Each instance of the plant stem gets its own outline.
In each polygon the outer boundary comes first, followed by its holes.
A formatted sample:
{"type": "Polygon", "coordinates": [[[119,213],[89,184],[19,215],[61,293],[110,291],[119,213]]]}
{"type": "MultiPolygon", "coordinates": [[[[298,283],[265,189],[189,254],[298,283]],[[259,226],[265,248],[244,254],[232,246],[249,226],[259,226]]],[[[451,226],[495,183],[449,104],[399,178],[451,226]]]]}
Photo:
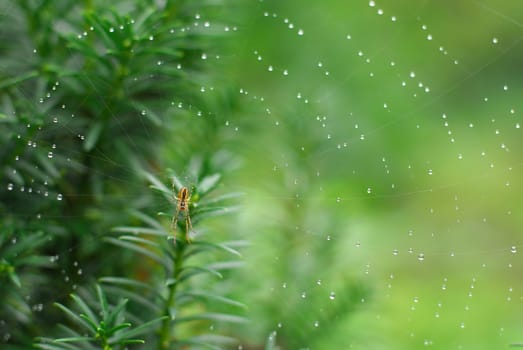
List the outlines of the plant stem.
{"type": "Polygon", "coordinates": [[[178,242],[175,247],[176,253],[173,263],[173,283],[167,287],[169,290],[164,309],[164,316],[169,316],[162,323],[160,334],[160,340],[158,343],[158,350],[165,350],[169,349],[169,343],[173,340],[174,334],[170,325],[173,319],[173,315],[171,315],[171,311],[175,308],[176,303],[175,296],[178,284],[178,280],[183,268],[184,256],[184,252],[187,244],[178,242]]]}

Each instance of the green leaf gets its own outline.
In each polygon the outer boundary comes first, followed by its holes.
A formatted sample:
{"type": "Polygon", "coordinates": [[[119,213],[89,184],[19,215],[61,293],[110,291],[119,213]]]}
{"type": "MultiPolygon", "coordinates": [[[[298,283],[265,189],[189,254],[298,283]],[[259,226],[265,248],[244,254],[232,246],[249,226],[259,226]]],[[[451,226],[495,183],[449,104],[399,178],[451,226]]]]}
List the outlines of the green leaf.
{"type": "Polygon", "coordinates": [[[195,315],[180,317],[174,320],[175,323],[180,323],[199,320],[205,320],[217,322],[233,323],[238,324],[243,324],[249,322],[246,318],[239,316],[221,313],[201,313],[195,315]]]}
{"type": "Polygon", "coordinates": [[[206,194],[215,188],[219,182],[221,178],[221,174],[213,174],[202,179],[198,185],[198,191],[201,195],[205,195],[206,194]]]}
{"type": "Polygon", "coordinates": [[[242,254],[236,250],[224,244],[207,242],[203,241],[195,241],[194,243],[193,241],[193,246],[199,246],[208,247],[224,251],[240,257],[242,256],[242,254]]]}
{"type": "Polygon", "coordinates": [[[150,284],[145,283],[137,281],[133,279],[118,277],[106,276],[108,277],[103,277],[99,279],[100,282],[105,283],[117,284],[126,286],[130,286],[139,288],[144,289],[150,292],[155,292],[155,291],[150,284]]]}
{"type": "Polygon", "coordinates": [[[207,206],[212,204],[216,204],[234,199],[244,196],[246,194],[243,192],[232,192],[234,193],[229,193],[222,195],[213,197],[205,200],[201,200],[198,204],[201,206],[207,206]]]}
{"type": "Polygon", "coordinates": [[[91,329],[92,328],[90,324],[88,323],[83,319],[65,306],[59,303],[55,302],[54,305],[62,310],[68,316],[74,321],[80,325],[87,329],[91,329]]]}
{"type": "MultiPolygon", "coordinates": [[[[180,179],[172,169],[169,169],[167,170],[170,175],[170,178],[172,182],[173,188],[174,186],[175,191],[179,191],[182,187],[184,187],[183,183],[180,179]]],[[[172,192],[169,192],[171,195],[172,198],[172,192]]]]}
{"type": "Polygon", "coordinates": [[[199,298],[206,299],[214,301],[216,301],[229,305],[235,306],[240,308],[247,309],[246,305],[235,300],[218,295],[205,292],[201,291],[190,291],[186,292],[183,292],[177,295],[179,299],[186,297],[191,298],[199,298]]]}
{"type": "Polygon", "coordinates": [[[191,212],[191,214],[196,215],[201,215],[206,217],[211,217],[231,214],[238,211],[241,207],[239,206],[226,206],[224,207],[199,207],[195,210],[191,212]]]}
{"type": "Polygon", "coordinates": [[[94,321],[84,314],[80,314],[79,316],[89,324],[93,330],[93,331],[96,335],[98,328],[99,328],[97,324],[94,323],[94,321]]]}
{"type": "Polygon", "coordinates": [[[183,281],[198,274],[204,273],[208,273],[215,276],[219,278],[223,278],[223,275],[217,271],[213,269],[204,267],[196,266],[188,266],[184,267],[182,272],[179,278],[178,282],[182,282],[183,281]]]}
{"type": "Polygon", "coordinates": [[[86,303],[78,296],[74,294],[71,294],[71,297],[79,307],[86,316],[91,320],[93,324],[98,324],[99,322],[97,317],[96,316],[86,303]]]}
{"type": "Polygon", "coordinates": [[[13,271],[9,271],[8,274],[9,277],[12,282],[19,288],[21,288],[22,285],[20,280],[17,274],[13,271]]]}
{"type": "Polygon", "coordinates": [[[125,297],[129,299],[154,313],[161,312],[161,309],[153,302],[151,300],[149,296],[137,293],[133,291],[129,291],[127,288],[123,288],[115,286],[108,286],[104,289],[112,294],[121,297],[125,297]]]}
{"type": "Polygon", "coordinates": [[[169,198],[172,198],[172,191],[163,184],[165,183],[162,182],[153,175],[148,172],[144,171],[143,170],[143,174],[146,178],[152,185],[152,187],[160,191],[169,198]]]}
{"type": "MultiPolygon", "coordinates": [[[[58,170],[51,160],[46,156],[45,156],[41,153],[36,153],[36,158],[38,161],[49,175],[50,177],[54,179],[59,177],[60,175],[59,171],[58,170]]],[[[50,183],[49,179],[47,182],[50,183]]]]}
{"type": "Polygon", "coordinates": [[[214,334],[202,334],[186,339],[182,340],[182,343],[189,342],[195,345],[208,345],[217,344],[230,345],[234,345],[238,344],[238,340],[231,337],[214,334]]]}
{"type": "Polygon", "coordinates": [[[87,133],[85,140],[83,143],[83,147],[84,151],[88,152],[92,150],[96,145],[102,133],[104,126],[104,124],[101,121],[93,123],[91,127],[87,133]]]}
{"type": "Polygon", "coordinates": [[[155,253],[152,252],[136,244],[129,242],[124,241],[110,237],[106,238],[103,238],[105,239],[103,240],[111,243],[128,249],[133,250],[139,253],[148,257],[157,262],[163,266],[167,268],[167,267],[161,257],[155,253]]]}
{"type": "Polygon", "coordinates": [[[160,116],[157,114],[151,109],[147,107],[143,104],[135,101],[131,104],[134,109],[142,115],[141,118],[145,118],[145,120],[150,120],[155,126],[160,127],[163,123],[160,116]]]}
{"type": "Polygon", "coordinates": [[[142,234],[146,235],[163,236],[167,236],[168,234],[166,230],[162,228],[161,230],[159,229],[154,229],[143,227],[136,227],[128,226],[130,227],[123,226],[119,226],[121,227],[115,227],[111,230],[114,232],[129,233],[134,235],[138,235],[142,234]]]}
{"type": "Polygon", "coordinates": [[[120,324],[107,330],[107,334],[110,335],[119,331],[120,330],[131,327],[131,323],[123,323],[121,324],[120,324]]]}
{"type": "Polygon", "coordinates": [[[36,77],[40,75],[39,71],[33,70],[23,74],[19,74],[15,77],[4,80],[0,82],[0,90],[1,90],[10,86],[19,84],[20,83],[26,80],[29,80],[36,77]]]}
{"type": "Polygon", "coordinates": [[[275,350],[277,349],[276,342],[276,332],[272,332],[268,337],[266,342],[265,349],[266,350],[275,350]]]}
{"type": "Polygon", "coordinates": [[[104,321],[108,321],[107,320],[109,313],[108,305],[106,297],[103,292],[103,291],[99,285],[97,283],[96,286],[96,290],[101,308],[102,313],[102,317],[104,321]]]}
{"type": "Polygon", "coordinates": [[[120,299],[119,303],[113,308],[107,318],[107,324],[110,326],[116,323],[117,320],[119,315],[125,308],[127,304],[128,300],[129,299],[120,299]]]}
{"type": "Polygon", "coordinates": [[[38,339],[34,339],[39,343],[34,344],[33,346],[40,349],[47,350],[78,350],[78,347],[74,345],[66,343],[53,343],[55,339],[43,338],[36,338],[38,339]]]}
{"type": "Polygon", "coordinates": [[[17,266],[33,266],[41,268],[47,268],[54,267],[55,263],[51,260],[51,257],[47,256],[43,256],[35,255],[33,256],[28,256],[17,259],[14,261],[14,265],[17,266]]]}
{"type": "Polygon", "coordinates": [[[245,265],[244,262],[240,261],[227,261],[223,262],[219,262],[210,264],[207,267],[214,270],[224,270],[241,268],[245,265]]]}
{"type": "MultiPolygon", "coordinates": [[[[4,251],[3,254],[4,257],[16,256],[22,254],[35,250],[38,247],[42,245],[47,241],[47,237],[45,236],[43,232],[37,232],[39,233],[32,234],[22,238],[22,239],[18,240],[16,244],[9,245],[4,251]]],[[[18,265],[15,258],[14,260],[14,266],[18,265]]]]}
{"type": "Polygon", "coordinates": [[[54,342],[88,342],[97,340],[93,337],[70,337],[66,338],[59,338],[54,340],[54,342]]]}
{"type": "Polygon", "coordinates": [[[126,344],[145,344],[145,341],[141,339],[125,339],[117,341],[116,341],[113,343],[125,345],[126,344]]]}
{"type": "Polygon", "coordinates": [[[155,219],[148,215],[136,210],[131,210],[131,215],[139,219],[160,231],[166,232],[165,231],[165,230],[161,223],[160,223],[155,219]]]}
{"type": "Polygon", "coordinates": [[[167,316],[164,316],[145,323],[126,332],[122,332],[117,335],[109,341],[115,342],[119,342],[122,340],[134,337],[145,333],[149,333],[155,331],[159,323],[168,318],[167,316]]]}

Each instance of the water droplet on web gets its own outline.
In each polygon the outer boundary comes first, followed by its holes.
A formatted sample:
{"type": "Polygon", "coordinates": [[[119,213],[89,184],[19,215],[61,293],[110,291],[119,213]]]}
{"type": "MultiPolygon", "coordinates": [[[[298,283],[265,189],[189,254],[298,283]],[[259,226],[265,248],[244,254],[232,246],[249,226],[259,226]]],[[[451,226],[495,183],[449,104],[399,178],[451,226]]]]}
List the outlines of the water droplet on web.
{"type": "Polygon", "coordinates": [[[305,299],[306,297],[306,292],[302,292],[301,294],[301,298],[305,299]]]}
{"type": "Polygon", "coordinates": [[[314,323],[314,327],[317,327],[315,328],[319,327],[319,321],[315,321],[314,323]]]}
{"type": "Polygon", "coordinates": [[[49,151],[51,152],[48,152],[48,156],[47,154],[48,158],[53,158],[53,152],[49,151]]]}
{"type": "Polygon", "coordinates": [[[420,261],[424,261],[425,257],[424,253],[419,253],[418,256],[418,260],[420,261]]]}
{"type": "Polygon", "coordinates": [[[332,300],[334,300],[336,297],[335,293],[333,292],[332,291],[329,295],[329,299],[332,300]]]}
{"type": "Polygon", "coordinates": [[[512,254],[513,252],[513,254],[517,253],[517,247],[516,246],[512,246],[510,250],[512,254]]]}
{"type": "Polygon", "coordinates": [[[492,37],[492,42],[493,44],[497,44],[498,42],[498,38],[494,37],[493,39],[492,37]]]}
{"type": "Polygon", "coordinates": [[[8,191],[12,191],[14,187],[15,186],[11,183],[8,183],[7,188],[8,191]]]}
{"type": "Polygon", "coordinates": [[[58,194],[57,196],[57,200],[61,201],[63,199],[63,195],[62,194],[58,194]]]}

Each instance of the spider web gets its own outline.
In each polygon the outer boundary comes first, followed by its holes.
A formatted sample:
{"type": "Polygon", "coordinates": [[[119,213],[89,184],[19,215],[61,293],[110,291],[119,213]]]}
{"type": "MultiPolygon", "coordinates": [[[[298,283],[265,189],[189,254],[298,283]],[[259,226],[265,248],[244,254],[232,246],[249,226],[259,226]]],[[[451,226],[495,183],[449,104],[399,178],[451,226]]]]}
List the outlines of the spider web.
{"type": "MultiPolygon", "coordinates": [[[[522,286],[520,281],[522,240],[520,236],[522,174],[521,147],[521,84],[519,64],[522,56],[523,20],[519,2],[465,1],[450,5],[430,1],[385,3],[369,1],[315,3],[262,1],[243,4],[241,25],[221,28],[230,38],[230,51],[219,55],[201,55],[211,69],[219,69],[236,87],[243,111],[229,114],[221,130],[235,143],[229,150],[245,160],[230,186],[246,192],[245,207],[234,220],[236,236],[245,236],[252,244],[245,256],[247,267],[236,276],[243,282],[237,287],[239,299],[249,305],[252,322],[242,331],[240,348],[249,349],[251,344],[263,344],[268,336],[283,348],[321,349],[350,348],[417,349],[423,347],[446,349],[493,349],[521,341],[522,286]]],[[[42,129],[67,128],[66,118],[73,118],[76,106],[64,106],[63,116],[49,116],[50,123],[42,129]]],[[[41,145],[27,139],[27,147],[49,147],[49,159],[59,154],[74,161],[76,155],[55,145],[41,145]]],[[[189,121],[202,115],[198,107],[173,100],[189,121]]],[[[1,185],[9,191],[27,191],[7,181],[1,185]]],[[[41,193],[51,200],[61,200],[62,193],[41,193]]],[[[158,204],[158,211],[171,211],[169,204],[158,204]]],[[[99,154],[108,161],[119,162],[110,154],[99,154]]],[[[201,86],[202,95],[213,90],[211,86],[201,86]]],[[[195,12],[195,23],[205,23],[195,12]]]]}

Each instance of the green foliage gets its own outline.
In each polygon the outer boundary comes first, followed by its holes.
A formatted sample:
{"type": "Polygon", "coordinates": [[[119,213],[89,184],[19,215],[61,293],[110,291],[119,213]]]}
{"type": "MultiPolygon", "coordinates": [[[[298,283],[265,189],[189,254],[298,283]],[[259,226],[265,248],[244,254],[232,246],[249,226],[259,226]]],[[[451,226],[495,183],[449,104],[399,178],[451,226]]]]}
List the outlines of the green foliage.
{"type": "MultiPolygon", "coordinates": [[[[222,279],[224,271],[242,266],[230,257],[237,259],[242,254],[235,248],[245,244],[237,241],[218,243],[205,240],[205,233],[197,228],[199,223],[209,217],[233,212],[230,202],[234,196],[227,194],[208,198],[209,193],[218,185],[219,174],[212,174],[201,177],[192,188],[188,209],[195,228],[193,243],[187,241],[184,235],[177,234],[173,240],[173,233],[166,229],[164,224],[152,217],[140,212],[131,212],[132,216],[142,224],[135,226],[116,227],[112,230],[119,235],[118,238],[106,237],[107,241],[119,247],[128,249],[154,264],[156,275],[152,275],[146,280],[140,280],[115,276],[102,277],[100,281],[109,285],[108,290],[117,295],[125,295],[131,300],[140,305],[140,315],[134,315],[135,318],[163,319],[161,326],[157,330],[155,336],[149,339],[148,346],[154,346],[159,349],[167,349],[174,344],[189,344],[216,348],[213,343],[235,344],[234,338],[208,333],[178,331],[185,323],[197,322],[199,329],[206,324],[211,325],[222,323],[244,323],[246,319],[227,312],[207,312],[205,304],[225,305],[226,309],[240,311],[244,308],[243,304],[212,291],[205,291],[202,286],[210,284],[204,279],[222,279]],[[208,258],[221,252],[226,260],[217,262],[208,258]]],[[[151,187],[156,190],[176,207],[175,197],[183,182],[177,176],[173,176],[173,192],[151,173],[143,173],[151,183],[151,187]]],[[[187,229],[184,224],[179,223],[178,232],[187,229]]],[[[171,215],[159,213],[164,216],[171,215]]]]}
{"type": "Polygon", "coordinates": [[[120,299],[116,305],[110,306],[106,296],[100,286],[96,285],[96,290],[98,298],[98,303],[95,309],[91,308],[86,301],[76,294],[72,294],[71,297],[81,313],[78,314],[69,308],[59,303],[54,304],[67,315],[74,324],[78,330],[65,326],[62,327],[64,332],[69,336],[56,339],[40,338],[35,347],[46,350],[61,349],[84,349],[85,345],[105,350],[118,349],[122,349],[128,344],[143,344],[144,340],[135,338],[135,337],[141,334],[149,332],[161,319],[153,320],[137,327],[131,328],[131,323],[125,321],[125,310],[128,299],[120,299]],[[71,345],[71,343],[80,343],[80,345],[71,345]],[[97,316],[101,314],[101,318],[97,316]]]}
{"type": "MultiPolygon", "coordinates": [[[[224,127],[237,109],[237,89],[215,81],[201,59],[219,43],[218,20],[208,29],[199,18],[213,18],[220,1],[137,1],[9,0],[0,5],[0,33],[10,39],[0,43],[0,197],[0,340],[2,349],[24,349],[32,345],[35,336],[40,349],[105,349],[237,348],[237,337],[257,348],[267,340],[267,349],[278,349],[276,342],[292,348],[324,340],[314,332],[314,320],[326,328],[339,329],[339,313],[351,314],[369,291],[347,275],[348,283],[340,282],[335,303],[324,294],[309,292],[306,306],[293,298],[310,285],[310,276],[329,269],[332,244],[317,244],[318,256],[327,257],[314,267],[295,272],[302,262],[297,257],[304,247],[298,246],[293,224],[310,225],[290,200],[273,201],[272,208],[291,224],[271,222],[272,215],[259,217],[243,230],[247,238],[257,237],[256,248],[248,251],[252,270],[242,271],[246,240],[234,240],[233,223],[218,218],[238,211],[238,200],[244,193],[227,191],[226,180],[237,164],[227,151],[227,142],[232,139],[232,128],[224,127]],[[183,186],[191,191],[188,212],[181,212],[174,233],[170,225],[177,204],[176,195],[183,186]],[[260,281],[280,284],[293,275],[297,282],[284,291],[261,295],[260,281]],[[273,333],[278,320],[285,320],[284,328],[273,333]],[[193,230],[186,232],[187,214],[191,218],[193,230]],[[256,322],[246,323],[247,316],[256,322]],[[187,232],[193,242],[185,240],[187,232]]],[[[302,139],[300,125],[289,125],[289,135],[269,138],[275,143],[267,148],[264,137],[246,142],[256,152],[278,152],[276,139],[288,140],[287,150],[307,141],[307,149],[325,150],[325,143],[302,139]]],[[[291,162],[292,171],[304,172],[318,159],[297,155],[291,162]]],[[[246,188],[260,186],[260,164],[250,163],[256,167],[246,188]]],[[[245,130],[260,132],[260,125],[251,118],[245,130]]],[[[341,222],[325,228],[341,232],[341,222]]],[[[248,200],[256,205],[256,197],[248,200]]],[[[336,281],[339,276],[326,277],[336,281]]]]}
{"type": "MultiPolygon", "coordinates": [[[[197,231],[194,245],[186,246],[179,239],[176,246],[166,240],[170,220],[157,220],[151,217],[157,209],[175,205],[170,189],[167,203],[147,189],[145,183],[166,164],[182,170],[189,159],[200,153],[202,162],[192,162],[201,178],[194,192],[191,213],[196,228],[202,219],[233,211],[233,206],[223,204],[234,196],[205,198],[218,184],[226,166],[219,151],[207,147],[219,139],[215,121],[194,122],[190,129],[186,124],[187,116],[179,112],[178,103],[204,105],[199,89],[210,77],[202,65],[202,52],[211,52],[219,37],[216,29],[194,26],[195,15],[210,18],[216,5],[203,1],[72,1],[9,1],[0,4],[2,37],[10,37],[0,44],[0,159],[0,280],[0,338],[8,348],[29,347],[34,336],[54,337],[56,324],[64,322],[62,311],[71,316],[74,312],[67,295],[74,291],[91,287],[98,276],[113,276],[102,279],[111,300],[129,299],[125,309],[121,309],[117,323],[91,317],[81,308],[92,324],[82,318],[92,329],[79,328],[66,333],[66,341],[40,342],[41,346],[71,348],[71,337],[77,340],[88,331],[102,348],[135,338],[130,330],[120,329],[122,316],[139,326],[149,323],[155,331],[163,327],[168,338],[175,322],[170,319],[173,308],[169,303],[179,297],[181,303],[219,303],[237,308],[241,305],[219,294],[211,293],[203,288],[194,289],[188,284],[204,273],[223,277],[222,270],[235,264],[212,265],[208,260],[204,264],[178,265],[182,261],[203,251],[237,252],[234,245],[199,241],[201,232],[197,231]],[[150,288],[166,293],[163,304],[157,299],[157,309],[140,308],[151,303],[138,293],[119,288],[123,280],[137,288],[145,283],[140,278],[151,275],[150,288]],[[115,238],[106,233],[117,226],[116,232],[140,220],[162,234],[157,242],[133,234],[115,238]],[[180,152],[166,153],[172,134],[183,133],[195,135],[203,130],[208,143],[204,144],[197,138],[174,138],[180,152]],[[145,254],[148,264],[138,264],[134,252],[145,254]],[[158,276],[159,266],[172,275],[158,276]],[[175,270],[179,273],[178,280],[171,278],[175,270]]],[[[202,313],[199,319],[237,321],[223,313],[202,313]]],[[[202,336],[188,341],[208,343],[224,339],[202,336]]],[[[85,302],[94,310],[102,310],[101,305],[85,302]]],[[[199,334],[191,327],[186,327],[186,334],[199,334]]],[[[147,333],[144,338],[151,341],[155,336],[147,333]]],[[[179,318],[176,323],[192,323],[179,318]]]]}
{"type": "Polygon", "coordinates": [[[13,227],[7,228],[0,237],[0,294],[2,297],[2,306],[0,309],[0,320],[13,320],[19,327],[12,329],[2,329],[7,326],[4,322],[0,326],[0,330],[5,331],[12,336],[17,336],[22,334],[27,331],[31,326],[33,312],[42,311],[42,304],[32,304],[28,299],[23,297],[35,289],[42,287],[46,280],[40,274],[41,271],[45,271],[54,265],[52,257],[41,255],[39,251],[45,243],[47,239],[43,232],[29,232],[24,235],[20,235],[20,231],[13,227]]]}

